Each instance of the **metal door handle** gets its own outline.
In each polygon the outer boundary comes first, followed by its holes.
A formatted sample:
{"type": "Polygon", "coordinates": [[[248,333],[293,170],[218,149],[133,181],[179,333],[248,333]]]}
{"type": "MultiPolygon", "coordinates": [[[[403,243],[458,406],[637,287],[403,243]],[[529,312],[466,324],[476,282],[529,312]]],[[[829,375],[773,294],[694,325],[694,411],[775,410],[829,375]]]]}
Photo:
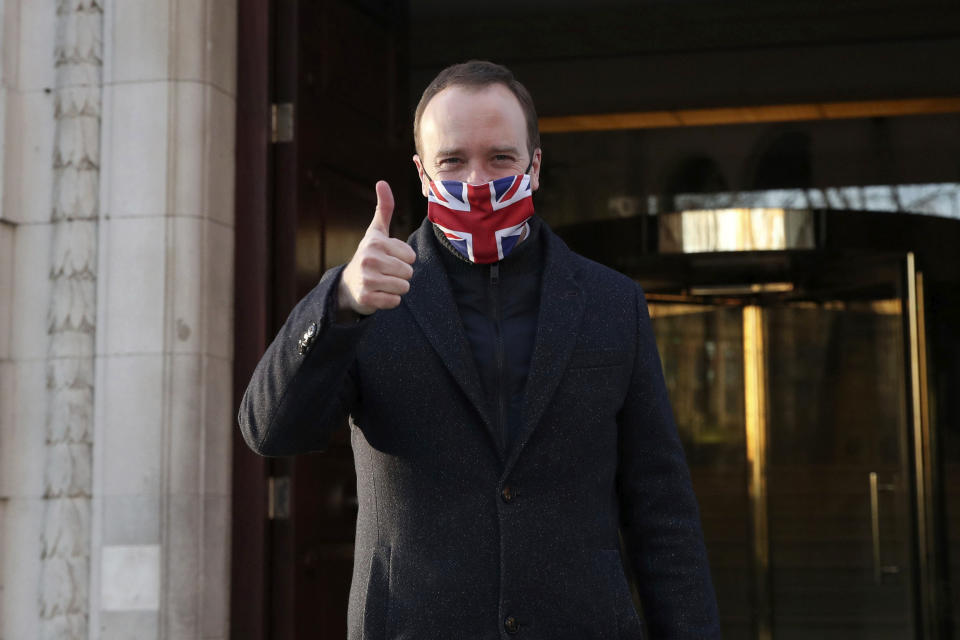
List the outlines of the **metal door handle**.
{"type": "Polygon", "coordinates": [[[900,572],[899,566],[893,565],[884,566],[881,564],[879,514],[879,489],[895,492],[895,484],[878,485],[878,477],[876,472],[869,472],[872,540],[873,548],[873,557],[874,579],[876,584],[881,584],[883,575],[894,575],[900,572]]]}

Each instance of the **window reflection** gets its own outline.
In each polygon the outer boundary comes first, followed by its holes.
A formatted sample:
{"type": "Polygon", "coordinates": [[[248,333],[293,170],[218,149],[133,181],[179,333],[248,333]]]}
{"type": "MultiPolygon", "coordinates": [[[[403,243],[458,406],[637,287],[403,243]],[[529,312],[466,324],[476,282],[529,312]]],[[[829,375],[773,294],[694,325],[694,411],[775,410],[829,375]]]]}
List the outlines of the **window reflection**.
{"type": "Polygon", "coordinates": [[[842,186],[836,187],[797,189],[778,189],[738,192],[694,193],[680,194],[674,197],[675,206],[680,210],[722,208],[834,209],[925,214],[960,219],[960,183],[943,183],[937,184],[842,186]]]}
{"type": "Polygon", "coordinates": [[[915,213],[960,219],[960,114],[923,116],[635,130],[543,134],[544,164],[537,206],[539,213],[554,227],[589,221],[643,216],[683,210],[737,208],[829,209],[915,213]]]}

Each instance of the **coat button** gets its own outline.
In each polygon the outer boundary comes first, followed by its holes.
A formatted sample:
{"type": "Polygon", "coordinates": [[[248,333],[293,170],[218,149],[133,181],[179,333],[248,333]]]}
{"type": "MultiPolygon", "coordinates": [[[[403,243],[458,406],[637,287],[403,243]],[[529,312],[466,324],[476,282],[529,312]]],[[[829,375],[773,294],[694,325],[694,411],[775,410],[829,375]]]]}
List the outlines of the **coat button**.
{"type": "Polygon", "coordinates": [[[504,621],[504,626],[507,632],[511,634],[516,634],[519,630],[519,624],[516,619],[512,616],[508,616],[504,621]]]}
{"type": "Polygon", "coordinates": [[[510,486],[504,486],[501,492],[501,496],[502,500],[506,503],[510,503],[513,497],[513,493],[510,486]]]}
{"type": "Polygon", "coordinates": [[[313,321],[302,335],[298,343],[298,350],[301,355],[307,352],[312,345],[316,338],[318,331],[317,323],[313,321]]]}

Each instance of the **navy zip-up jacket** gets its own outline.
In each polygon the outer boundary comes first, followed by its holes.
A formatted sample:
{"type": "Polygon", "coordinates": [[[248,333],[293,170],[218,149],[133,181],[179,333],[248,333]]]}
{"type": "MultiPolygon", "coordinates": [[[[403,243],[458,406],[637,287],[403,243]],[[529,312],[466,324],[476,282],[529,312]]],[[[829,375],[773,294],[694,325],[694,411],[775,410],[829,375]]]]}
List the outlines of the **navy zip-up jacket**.
{"type": "Polygon", "coordinates": [[[530,219],[530,233],[506,258],[494,264],[480,265],[470,262],[461,256],[434,226],[434,238],[443,248],[439,249],[466,336],[472,350],[489,409],[502,436],[501,447],[506,449],[520,429],[522,401],[535,339],[543,258],[539,240],[541,223],[536,216],[530,219]]]}

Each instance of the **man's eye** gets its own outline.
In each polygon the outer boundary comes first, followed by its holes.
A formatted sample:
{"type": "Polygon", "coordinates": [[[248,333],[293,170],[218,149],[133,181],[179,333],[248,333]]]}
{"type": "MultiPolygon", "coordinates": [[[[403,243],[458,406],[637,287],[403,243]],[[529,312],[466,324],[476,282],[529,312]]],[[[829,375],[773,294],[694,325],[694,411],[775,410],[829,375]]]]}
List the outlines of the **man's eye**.
{"type": "Polygon", "coordinates": [[[438,166],[442,167],[451,166],[459,163],[461,159],[457,158],[444,158],[437,162],[438,166]]]}
{"type": "Polygon", "coordinates": [[[513,156],[508,155],[504,154],[498,154],[494,156],[494,160],[498,162],[510,162],[514,160],[513,156]]]}

